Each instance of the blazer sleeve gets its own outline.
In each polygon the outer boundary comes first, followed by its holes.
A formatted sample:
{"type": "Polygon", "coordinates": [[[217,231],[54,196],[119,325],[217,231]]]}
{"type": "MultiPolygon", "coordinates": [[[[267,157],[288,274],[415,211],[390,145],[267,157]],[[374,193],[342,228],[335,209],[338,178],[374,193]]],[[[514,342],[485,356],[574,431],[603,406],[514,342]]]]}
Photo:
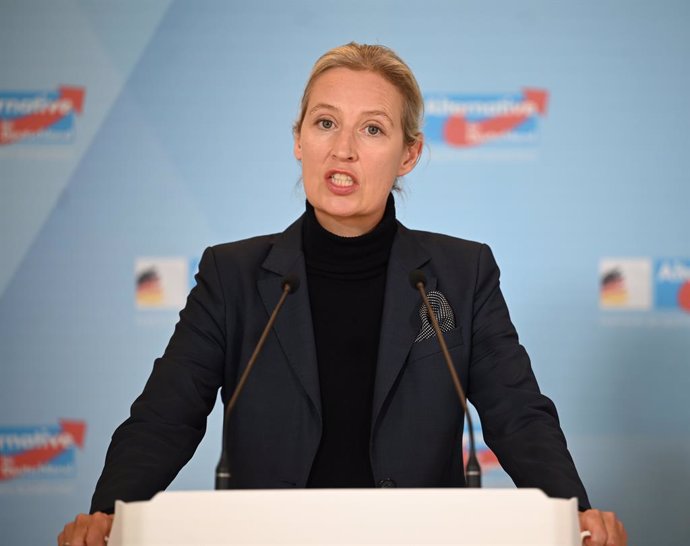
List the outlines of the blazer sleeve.
{"type": "Polygon", "coordinates": [[[540,392],[528,355],[519,341],[499,285],[499,269],[488,246],[482,244],[478,261],[473,309],[472,345],[468,396],[477,409],[481,419],[484,439],[518,487],[534,487],[542,489],[549,496],[567,498],[578,497],[580,509],[590,508],[586,492],[567,447],[554,404],[540,392]]]}
{"type": "Polygon", "coordinates": [[[190,293],[170,341],[162,357],[156,360],[151,374],[142,393],[132,405],[129,418],[116,429],[107,452],[103,471],[95,489],[90,511],[112,512],[117,499],[128,501],[145,500],[167,487],[193,454],[205,432],[207,417],[214,405],[218,389],[222,384],[225,355],[225,300],[213,250],[209,247],[203,254],[196,277],[196,285],[190,293]]]}

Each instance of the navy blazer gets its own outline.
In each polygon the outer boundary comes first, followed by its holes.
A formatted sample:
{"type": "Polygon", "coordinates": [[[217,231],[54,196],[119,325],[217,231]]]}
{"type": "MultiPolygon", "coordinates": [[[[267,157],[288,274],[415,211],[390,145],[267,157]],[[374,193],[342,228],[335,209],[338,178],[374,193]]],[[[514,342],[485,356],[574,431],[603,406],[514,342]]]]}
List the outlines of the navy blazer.
{"type": "MultiPolygon", "coordinates": [[[[204,252],[194,286],[163,356],[157,360],[143,392],[131,407],[131,415],[115,432],[92,501],[91,511],[111,511],[115,500],[143,500],[166,488],[193,454],[202,437],[219,388],[226,403],[278,299],[284,275],[299,276],[302,287],[288,297],[231,417],[229,440],[231,467],[236,488],[305,487],[320,441],[322,426],[319,380],[302,243],[302,217],[282,233],[214,246],[204,252]]],[[[520,344],[499,286],[499,271],[488,246],[448,236],[410,230],[399,224],[388,266],[371,421],[370,460],[375,481],[390,480],[400,487],[430,487],[463,486],[462,455],[462,412],[436,338],[415,342],[421,326],[419,293],[410,286],[409,273],[420,268],[427,277],[427,290],[441,290],[454,310],[457,326],[446,334],[447,344],[467,394],[481,416],[484,439],[518,487],[538,487],[553,497],[578,497],[582,509],[590,506],[570,455],[552,402],[540,393],[527,353],[520,344]]]]}

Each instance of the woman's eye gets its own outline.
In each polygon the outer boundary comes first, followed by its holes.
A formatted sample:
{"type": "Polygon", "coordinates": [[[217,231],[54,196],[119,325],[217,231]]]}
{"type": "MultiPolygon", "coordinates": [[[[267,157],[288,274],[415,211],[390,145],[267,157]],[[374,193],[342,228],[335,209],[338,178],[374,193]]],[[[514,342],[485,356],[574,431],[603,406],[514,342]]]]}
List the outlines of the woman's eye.
{"type": "Polygon", "coordinates": [[[331,120],[323,119],[324,120],[319,120],[318,124],[324,129],[329,129],[333,127],[333,123],[331,120]]]}
{"type": "Polygon", "coordinates": [[[369,135],[374,136],[375,136],[381,133],[381,129],[377,126],[372,125],[368,126],[367,126],[366,130],[369,135]]]}

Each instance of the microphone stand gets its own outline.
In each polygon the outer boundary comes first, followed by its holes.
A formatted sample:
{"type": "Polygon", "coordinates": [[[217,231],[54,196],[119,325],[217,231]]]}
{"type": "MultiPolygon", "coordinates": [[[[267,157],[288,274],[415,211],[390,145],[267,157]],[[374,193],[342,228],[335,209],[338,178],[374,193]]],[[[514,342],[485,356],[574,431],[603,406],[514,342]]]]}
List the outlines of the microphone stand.
{"type": "Polygon", "coordinates": [[[232,476],[230,469],[229,458],[227,450],[228,428],[229,418],[234,408],[239,397],[264,345],[269,333],[273,326],[278,314],[284,303],[288,295],[295,292],[299,286],[299,280],[297,277],[289,276],[283,279],[281,296],[272,313],[250,358],[226,407],[224,412],[221,456],[215,472],[215,490],[225,490],[230,489],[230,484],[232,476]]]}
{"type": "Polygon", "coordinates": [[[424,273],[419,270],[414,270],[410,276],[410,280],[413,287],[418,290],[422,298],[438,340],[446,363],[452,379],[454,387],[459,399],[467,420],[469,432],[469,441],[470,445],[465,474],[467,487],[474,488],[481,488],[481,469],[476,455],[473,426],[470,413],[467,406],[466,398],[456,371],[454,367],[442,332],[435,313],[429,302],[425,291],[426,279],[424,273]]]}

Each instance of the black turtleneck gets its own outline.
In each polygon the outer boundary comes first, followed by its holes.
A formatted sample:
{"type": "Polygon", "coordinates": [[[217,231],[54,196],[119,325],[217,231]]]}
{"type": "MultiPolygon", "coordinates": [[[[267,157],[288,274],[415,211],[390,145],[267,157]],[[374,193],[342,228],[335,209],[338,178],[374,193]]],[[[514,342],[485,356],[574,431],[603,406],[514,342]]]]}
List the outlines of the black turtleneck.
{"type": "Polygon", "coordinates": [[[313,463],[307,487],[372,487],[374,483],[369,454],[372,402],[388,259],[397,228],[393,195],[388,200],[382,221],[370,232],[359,237],[345,238],[328,232],[317,221],[313,207],[308,202],[303,229],[303,242],[318,364],[323,418],[323,431],[320,446],[313,463]]]}

